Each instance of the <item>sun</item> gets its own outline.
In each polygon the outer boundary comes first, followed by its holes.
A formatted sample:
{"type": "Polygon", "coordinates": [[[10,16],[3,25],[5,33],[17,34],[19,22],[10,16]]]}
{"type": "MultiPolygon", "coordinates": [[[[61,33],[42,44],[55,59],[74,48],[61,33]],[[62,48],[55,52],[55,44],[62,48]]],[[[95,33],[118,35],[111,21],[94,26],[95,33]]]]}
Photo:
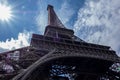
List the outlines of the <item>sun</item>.
{"type": "Polygon", "coordinates": [[[7,6],[3,4],[0,4],[0,20],[3,21],[9,21],[11,19],[12,15],[12,10],[10,6],[7,6]]]}

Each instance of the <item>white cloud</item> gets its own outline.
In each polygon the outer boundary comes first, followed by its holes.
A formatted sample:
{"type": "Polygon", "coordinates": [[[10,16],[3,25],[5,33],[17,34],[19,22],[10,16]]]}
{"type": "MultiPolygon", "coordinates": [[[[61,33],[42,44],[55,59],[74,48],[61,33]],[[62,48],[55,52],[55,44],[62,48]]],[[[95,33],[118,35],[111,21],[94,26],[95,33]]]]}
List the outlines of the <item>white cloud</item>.
{"type": "Polygon", "coordinates": [[[19,48],[27,46],[29,46],[29,42],[30,36],[31,33],[24,31],[24,33],[20,33],[18,34],[18,38],[16,39],[11,38],[9,41],[8,39],[5,41],[0,41],[0,52],[7,50],[10,50],[19,48]]]}
{"type": "Polygon", "coordinates": [[[0,0],[0,3],[3,4],[8,4],[8,0],[0,0]]]}
{"type": "Polygon", "coordinates": [[[76,32],[76,34],[80,34],[80,38],[81,37],[85,40],[89,42],[92,42],[106,45],[110,46],[119,53],[120,51],[120,36],[119,38],[120,32],[120,4],[119,6],[120,0],[86,0],[85,5],[81,8],[79,10],[78,14],[78,18],[74,25],[74,29],[76,32]]]}
{"type": "Polygon", "coordinates": [[[42,33],[43,33],[45,28],[47,25],[47,9],[46,11],[47,7],[46,5],[47,5],[44,1],[40,0],[38,0],[38,9],[39,13],[36,17],[36,24],[38,27],[38,31],[42,33]]]}
{"type": "Polygon", "coordinates": [[[61,8],[57,11],[59,12],[57,12],[58,16],[63,23],[63,24],[67,24],[65,23],[69,22],[70,19],[74,13],[74,11],[70,4],[66,1],[64,1],[62,5],[61,4],[61,8]]]}
{"type": "Polygon", "coordinates": [[[8,50],[9,49],[5,49],[0,47],[0,52],[3,52],[8,50]]]}

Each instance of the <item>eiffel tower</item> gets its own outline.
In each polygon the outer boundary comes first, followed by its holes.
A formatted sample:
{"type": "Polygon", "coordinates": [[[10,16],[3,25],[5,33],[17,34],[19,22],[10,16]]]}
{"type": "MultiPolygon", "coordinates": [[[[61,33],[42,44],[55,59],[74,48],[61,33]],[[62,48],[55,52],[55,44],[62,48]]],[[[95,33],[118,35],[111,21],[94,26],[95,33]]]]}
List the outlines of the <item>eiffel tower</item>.
{"type": "Polygon", "coordinates": [[[27,50],[23,53],[27,53],[28,54],[24,54],[19,61],[19,65],[26,69],[21,72],[12,79],[13,80],[119,80],[120,78],[120,73],[110,70],[111,67],[115,62],[116,64],[120,62],[120,58],[116,55],[115,51],[112,50],[111,51],[109,46],[100,45],[96,44],[88,43],[84,41],[78,37],[74,35],[74,31],[65,27],[57,16],[52,5],[48,5],[47,9],[48,11],[48,24],[45,29],[44,34],[45,35],[33,34],[32,37],[31,42],[29,47],[22,49],[26,49],[27,50]]]}
{"type": "Polygon", "coordinates": [[[112,50],[111,51],[109,46],[105,46],[96,44],[88,43],[82,40],[76,36],[74,35],[74,31],[70,29],[67,29],[62,23],[57,16],[53,8],[54,7],[50,5],[49,4],[47,8],[48,12],[48,24],[45,29],[44,35],[33,34],[30,46],[33,51],[38,51],[39,54],[43,54],[45,56],[43,56],[33,64],[29,67],[22,73],[15,77],[13,80],[107,80],[107,79],[111,80],[115,80],[119,78],[120,76],[119,74],[112,73],[109,69],[112,64],[120,61],[119,57],[116,55],[115,51],[112,50]]]}

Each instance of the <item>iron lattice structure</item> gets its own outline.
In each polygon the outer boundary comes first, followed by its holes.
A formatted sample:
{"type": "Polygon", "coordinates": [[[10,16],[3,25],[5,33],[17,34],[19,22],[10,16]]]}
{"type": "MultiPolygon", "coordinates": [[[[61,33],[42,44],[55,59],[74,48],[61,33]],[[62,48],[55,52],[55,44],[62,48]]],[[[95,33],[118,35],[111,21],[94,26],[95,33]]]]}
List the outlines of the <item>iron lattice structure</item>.
{"type": "Polygon", "coordinates": [[[105,46],[96,44],[88,43],[82,40],[78,37],[74,35],[74,31],[70,29],[65,28],[65,27],[59,19],[56,14],[53,8],[54,7],[50,5],[49,4],[47,9],[48,11],[48,25],[47,25],[45,30],[44,35],[34,34],[32,36],[31,42],[29,47],[23,48],[19,50],[21,54],[20,53],[19,61],[18,59],[15,63],[20,66],[19,67],[19,69],[17,66],[17,75],[11,80],[118,80],[120,79],[120,75],[119,70],[115,70],[120,68],[114,66],[120,62],[120,58],[116,55],[115,51],[112,50],[111,51],[109,46],[105,46]],[[24,69],[26,70],[21,70],[24,69]]]}

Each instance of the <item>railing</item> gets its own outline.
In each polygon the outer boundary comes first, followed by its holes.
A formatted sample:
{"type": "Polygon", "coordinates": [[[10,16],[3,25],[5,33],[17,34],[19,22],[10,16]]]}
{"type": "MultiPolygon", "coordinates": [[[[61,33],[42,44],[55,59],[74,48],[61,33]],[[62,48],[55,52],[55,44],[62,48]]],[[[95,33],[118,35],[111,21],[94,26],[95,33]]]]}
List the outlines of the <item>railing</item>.
{"type": "MultiPolygon", "coordinates": [[[[52,42],[56,43],[67,44],[75,45],[79,46],[90,47],[98,49],[102,49],[107,50],[111,47],[100,45],[94,44],[83,42],[74,41],[70,39],[60,38],[56,38],[44,36],[40,35],[34,34],[32,38],[32,40],[44,41],[52,42]]],[[[35,41],[33,41],[33,42],[34,42],[35,41]]],[[[32,43],[32,42],[31,41],[31,43],[32,43]]]]}
{"type": "MultiPolygon", "coordinates": [[[[101,53],[101,55],[104,54],[108,55],[117,56],[115,53],[115,51],[110,50],[106,49],[96,48],[88,46],[78,45],[73,43],[69,44],[71,43],[57,42],[50,41],[45,39],[46,40],[42,39],[38,39],[40,40],[33,38],[32,41],[32,45],[31,46],[39,48],[43,48],[44,49],[45,48],[49,50],[53,49],[54,48],[68,49],[73,50],[82,50],[88,52],[94,52],[101,53]]],[[[88,43],[87,45],[89,45],[88,43]]]]}

